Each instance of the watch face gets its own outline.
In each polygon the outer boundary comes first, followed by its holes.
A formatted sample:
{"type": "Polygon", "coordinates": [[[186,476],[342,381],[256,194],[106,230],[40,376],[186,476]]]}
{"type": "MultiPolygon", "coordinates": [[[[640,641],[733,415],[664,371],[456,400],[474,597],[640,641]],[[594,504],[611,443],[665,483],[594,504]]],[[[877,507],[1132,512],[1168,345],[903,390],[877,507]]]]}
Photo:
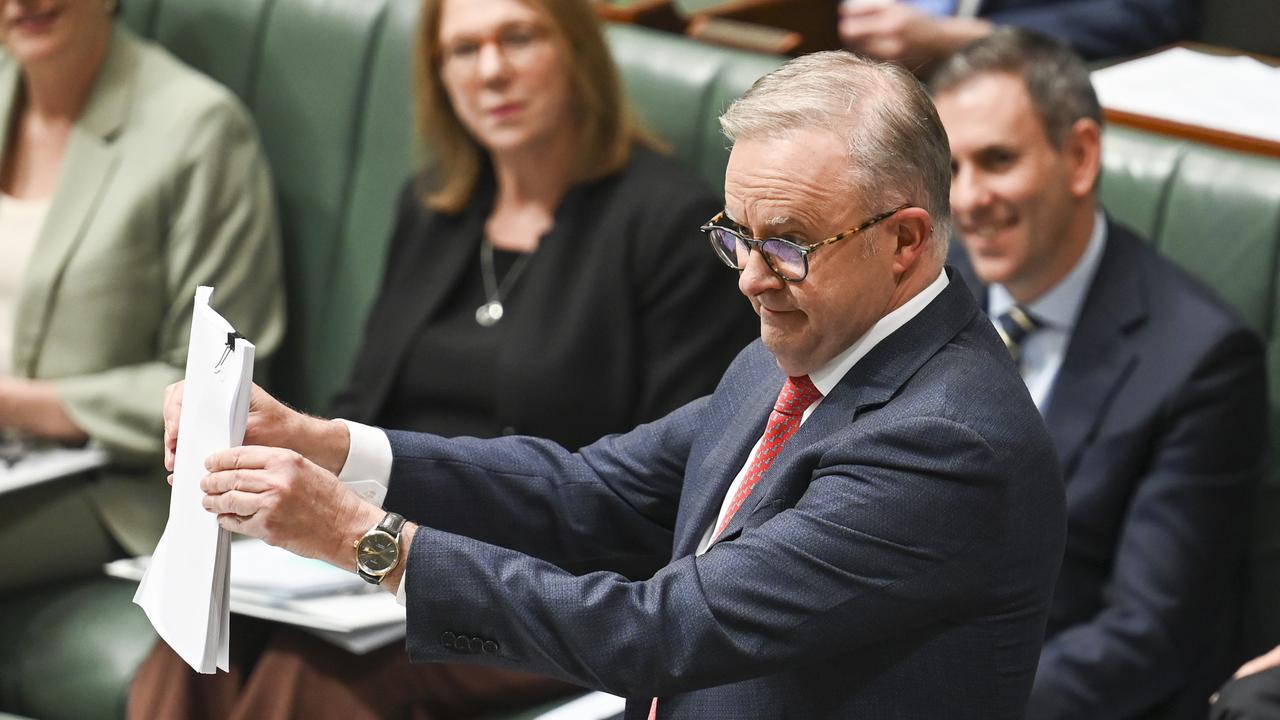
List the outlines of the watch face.
{"type": "Polygon", "coordinates": [[[396,539],[384,531],[375,531],[361,538],[357,547],[357,565],[367,573],[374,575],[384,574],[394,567],[398,558],[398,548],[396,539]]]}

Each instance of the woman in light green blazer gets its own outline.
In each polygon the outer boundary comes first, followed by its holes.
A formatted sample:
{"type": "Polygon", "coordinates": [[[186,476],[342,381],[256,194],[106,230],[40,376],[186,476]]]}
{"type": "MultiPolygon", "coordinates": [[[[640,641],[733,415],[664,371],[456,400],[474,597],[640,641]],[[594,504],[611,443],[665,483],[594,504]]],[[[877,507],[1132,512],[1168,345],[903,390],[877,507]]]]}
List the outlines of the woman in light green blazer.
{"type": "Polygon", "coordinates": [[[0,24],[0,200],[0,251],[12,240],[23,271],[10,298],[0,297],[0,312],[11,312],[12,348],[9,374],[0,376],[0,427],[62,442],[99,444],[110,454],[110,467],[92,477],[64,480],[0,496],[0,548],[30,548],[30,552],[0,552],[0,591],[55,579],[101,573],[101,562],[121,553],[149,553],[164,526],[170,496],[163,481],[161,399],[164,386],[182,377],[195,287],[214,285],[216,308],[256,344],[259,361],[276,349],[285,327],[280,251],[270,178],[248,115],[229,92],[113,22],[114,0],[67,0],[51,10],[28,3],[9,3],[0,24]]]}

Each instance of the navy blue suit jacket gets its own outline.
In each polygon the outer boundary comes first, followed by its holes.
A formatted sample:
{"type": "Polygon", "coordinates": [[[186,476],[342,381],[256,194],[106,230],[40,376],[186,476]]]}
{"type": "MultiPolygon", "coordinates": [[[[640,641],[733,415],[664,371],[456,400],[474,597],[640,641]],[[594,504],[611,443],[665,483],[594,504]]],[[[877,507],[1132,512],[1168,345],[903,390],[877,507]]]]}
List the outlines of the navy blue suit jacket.
{"type": "Polygon", "coordinates": [[[1029,28],[1057,38],[1068,44],[1088,60],[1137,54],[1170,43],[1191,37],[1198,15],[1198,0],[985,0],[979,7],[978,15],[999,24],[1005,24],[1029,28]]]}
{"type": "MultiPolygon", "coordinates": [[[[1231,654],[1251,490],[1263,471],[1267,424],[1264,355],[1260,339],[1212,292],[1151,249],[1125,227],[1109,221],[1107,245],[1053,387],[1045,417],[1062,461],[1068,502],[1068,540],[1028,718],[1130,718],[1143,716],[1205,718],[1209,695],[1235,667],[1231,654]]],[[[986,297],[959,248],[951,257],[980,298],[986,297]]]]}
{"type": "MultiPolygon", "coordinates": [[[[1064,496],[1050,439],[1006,352],[962,281],[955,279],[937,299],[855,365],[801,426],[715,545],[699,558],[693,552],[758,436],[784,379],[773,357],[757,340],[737,357],[715,392],[661,419],[571,453],[550,442],[526,437],[445,440],[427,435],[390,432],[395,462],[386,505],[421,523],[407,563],[408,649],[412,660],[473,662],[550,675],[631,698],[628,718],[643,718],[656,694],[662,718],[1021,718],[1031,685],[1065,532],[1064,496]],[[557,566],[633,557],[659,554],[670,561],[649,580],[635,582],[607,570],[576,577],[557,566]]],[[[564,387],[590,403],[589,388],[564,387]]]]}

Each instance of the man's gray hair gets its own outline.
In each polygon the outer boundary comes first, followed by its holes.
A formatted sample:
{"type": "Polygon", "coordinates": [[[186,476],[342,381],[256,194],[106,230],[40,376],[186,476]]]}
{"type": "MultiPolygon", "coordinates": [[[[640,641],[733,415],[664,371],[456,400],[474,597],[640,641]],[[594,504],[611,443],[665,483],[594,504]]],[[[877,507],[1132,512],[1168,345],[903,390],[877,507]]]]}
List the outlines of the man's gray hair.
{"type": "Polygon", "coordinates": [[[1061,151],[1073,125],[1082,118],[1092,119],[1101,127],[1103,115],[1086,66],[1077,54],[1061,42],[1037,32],[1011,27],[1001,27],[986,37],[966,46],[946,61],[931,78],[930,89],[935,98],[980,76],[996,73],[1008,74],[1021,78],[1037,114],[1053,147],[1061,151]]]}
{"type": "Polygon", "coordinates": [[[849,191],[873,213],[907,203],[927,209],[934,223],[930,249],[936,260],[944,259],[949,235],[950,150],[945,131],[926,91],[914,77],[899,67],[840,51],[827,51],[799,57],[758,80],[719,120],[728,140],[783,138],[798,130],[825,129],[842,139],[847,149],[849,191]]]}

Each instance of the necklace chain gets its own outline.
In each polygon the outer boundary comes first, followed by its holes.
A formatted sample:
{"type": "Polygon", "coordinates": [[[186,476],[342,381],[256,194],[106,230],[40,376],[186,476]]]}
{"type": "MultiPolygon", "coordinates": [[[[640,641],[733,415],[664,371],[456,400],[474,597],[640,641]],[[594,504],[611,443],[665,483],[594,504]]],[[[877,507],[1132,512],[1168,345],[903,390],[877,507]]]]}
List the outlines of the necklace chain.
{"type": "Polygon", "coordinates": [[[487,301],[476,310],[476,322],[482,326],[490,327],[498,323],[504,315],[503,297],[509,294],[530,260],[532,253],[521,253],[499,282],[496,274],[493,244],[488,237],[483,237],[480,246],[481,274],[487,301]]]}

